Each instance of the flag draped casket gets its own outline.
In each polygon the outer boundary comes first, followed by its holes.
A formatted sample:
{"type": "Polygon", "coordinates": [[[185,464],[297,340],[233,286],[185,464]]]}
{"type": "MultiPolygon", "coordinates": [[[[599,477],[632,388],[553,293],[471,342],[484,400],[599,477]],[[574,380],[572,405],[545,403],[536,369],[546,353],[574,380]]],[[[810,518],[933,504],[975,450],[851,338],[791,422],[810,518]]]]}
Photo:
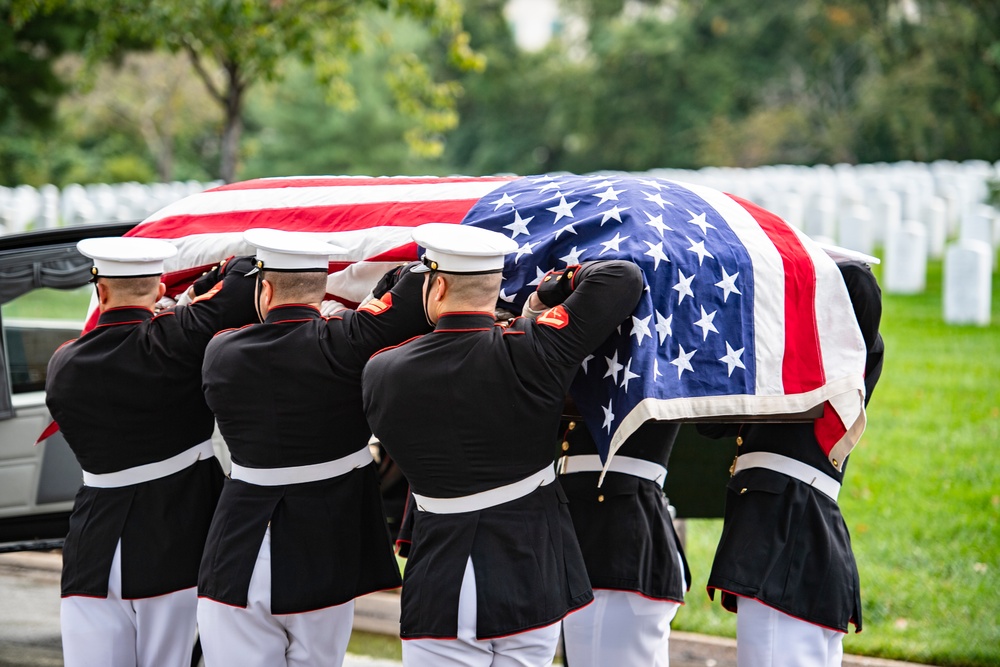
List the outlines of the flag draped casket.
{"type": "Polygon", "coordinates": [[[178,246],[179,254],[167,262],[168,293],[176,294],[213,263],[227,256],[253,253],[242,241],[242,231],[257,226],[309,232],[348,249],[346,256],[332,258],[328,295],[351,306],[363,300],[382,273],[395,263],[417,259],[419,250],[410,238],[411,227],[428,222],[471,224],[506,234],[519,244],[518,251],[507,258],[500,300],[516,313],[547,271],[595,259],[631,259],[642,268],[648,287],[632,316],[584,362],[571,391],[603,453],[612,453],[643,421],[795,414],[824,405],[824,417],[816,421],[817,437],[837,468],[863,432],[864,346],[843,281],[833,261],[809,239],[776,216],[748,202],[705,187],[631,174],[574,175],[555,174],[535,177],[433,178],[316,177],[263,179],[223,186],[186,198],[159,211],[132,230],[131,236],[166,239],[178,246]]]}

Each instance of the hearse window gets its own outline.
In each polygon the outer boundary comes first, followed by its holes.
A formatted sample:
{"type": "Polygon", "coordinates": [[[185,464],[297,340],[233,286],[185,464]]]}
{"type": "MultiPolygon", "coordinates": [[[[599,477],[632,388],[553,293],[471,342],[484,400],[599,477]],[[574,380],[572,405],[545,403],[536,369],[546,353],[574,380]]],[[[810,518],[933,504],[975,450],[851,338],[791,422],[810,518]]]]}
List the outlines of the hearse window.
{"type": "Polygon", "coordinates": [[[72,290],[36,289],[13,300],[2,308],[3,343],[12,394],[40,391],[44,390],[48,360],[54,351],[68,340],[78,337],[85,318],[93,289],[89,284],[72,290]]]}

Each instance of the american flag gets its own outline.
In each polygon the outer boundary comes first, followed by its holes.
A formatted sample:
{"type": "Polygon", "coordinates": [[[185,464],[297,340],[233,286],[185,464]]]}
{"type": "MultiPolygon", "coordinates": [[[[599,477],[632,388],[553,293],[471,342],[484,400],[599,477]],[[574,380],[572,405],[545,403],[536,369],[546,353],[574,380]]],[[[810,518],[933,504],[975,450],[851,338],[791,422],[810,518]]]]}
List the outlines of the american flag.
{"type": "Polygon", "coordinates": [[[646,175],[607,173],[591,175],[553,174],[527,177],[435,178],[306,177],[262,179],[218,187],[172,204],[141,223],[129,235],[171,240],[181,251],[166,265],[169,293],[179,293],[202,271],[226,256],[253,253],[241,240],[244,229],[269,227],[313,233],[348,249],[347,256],[331,261],[328,295],[347,304],[358,304],[389,265],[418,258],[420,251],[410,239],[411,227],[431,221],[475,225],[505,234],[518,243],[518,250],[507,258],[500,301],[516,313],[547,271],[590,260],[627,259],[639,264],[648,286],[635,312],[582,365],[571,391],[605,459],[646,420],[795,414],[823,405],[825,416],[816,422],[817,433],[831,460],[842,462],[864,430],[863,385],[865,349],[840,272],[822,249],[778,217],[746,201],[706,187],[646,175]]]}

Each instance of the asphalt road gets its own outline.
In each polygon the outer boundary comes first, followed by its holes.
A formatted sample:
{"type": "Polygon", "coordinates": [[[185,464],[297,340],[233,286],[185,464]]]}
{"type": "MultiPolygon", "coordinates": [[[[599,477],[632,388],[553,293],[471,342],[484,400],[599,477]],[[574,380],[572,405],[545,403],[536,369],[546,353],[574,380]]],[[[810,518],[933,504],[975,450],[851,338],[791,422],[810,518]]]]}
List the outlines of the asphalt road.
{"type": "MultiPolygon", "coordinates": [[[[0,667],[62,667],[63,661],[59,629],[59,581],[61,561],[58,553],[15,553],[0,555],[0,667]]],[[[672,667],[736,667],[735,641],[695,634],[675,632],[671,634],[670,659],[672,667]]],[[[356,605],[355,629],[392,634],[398,631],[398,598],[392,593],[380,593],[360,599],[356,605]]],[[[918,667],[914,664],[845,655],[844,667],[918,667]]],[[[344,667],[400,667],[400,662],[348,655],[344,667]]]]}

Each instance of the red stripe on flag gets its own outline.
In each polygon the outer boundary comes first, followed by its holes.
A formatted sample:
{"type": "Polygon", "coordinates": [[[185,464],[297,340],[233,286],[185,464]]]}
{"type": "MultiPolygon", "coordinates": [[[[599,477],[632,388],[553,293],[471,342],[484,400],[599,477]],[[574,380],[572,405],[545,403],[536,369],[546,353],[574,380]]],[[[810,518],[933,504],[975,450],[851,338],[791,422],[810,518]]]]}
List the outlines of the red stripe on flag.
{"type": "Polygon", "coordinates": [[[53,435],[60,430],[58,425],[56,421],[52,421],[43,431],[36,440],[34,444],[36,446],[53,435]]]}
{"type": "Polygon", "coordinates": [[[814,433],[820,447],[825,455],[829,455],[834,446],[843,438],[847,430],[839,416],[831,406],[829,402],[825,402],[823,406],[824,410],[823,416],[814,421],[814,433]]]}
{"type": "Polygon", "coordinates": [[[822,387],[825,383],[825,374],[822,362],[815,308],[816,281],[815,268],[808,253],[792,229],[778,216],[748,201],[727,193],[735,201],[748,211],[758,223],[780,255],[784,267],[785,340],[782,370],[784,390],[786,394],[803,393],[822,387]]]}
{"type": "Polygon", "coordinates": [[[100,308],[95,308],[89,315],[85,323],[81,333],[84,334],[90,331],[96,327],[100,314],[100,308]]]}
{"type": "Polygon", "coordinates": [[[377,227],[412,227],[429,222],[460,222],[478,199],[406,202],[386,202],[365,204],[329,206],[259,209],[208,214],[184,215],[171,216],[135,227],[126,235],[150,238],[172,239],[198,234],[240,232],[257,227],[263,227],[306,232],[334,232],[362,230],[377,227]]]}
{"type": "Polygon", "coordinates": [[[258,179],[225,185],[213,188],[209,192],[306,187],[365,186],[386,186],[497,181],[501,182],[513,180],[513,177],[456,177],[450,178],[432,177],[309,177],[280,179],[258,179]]]}

